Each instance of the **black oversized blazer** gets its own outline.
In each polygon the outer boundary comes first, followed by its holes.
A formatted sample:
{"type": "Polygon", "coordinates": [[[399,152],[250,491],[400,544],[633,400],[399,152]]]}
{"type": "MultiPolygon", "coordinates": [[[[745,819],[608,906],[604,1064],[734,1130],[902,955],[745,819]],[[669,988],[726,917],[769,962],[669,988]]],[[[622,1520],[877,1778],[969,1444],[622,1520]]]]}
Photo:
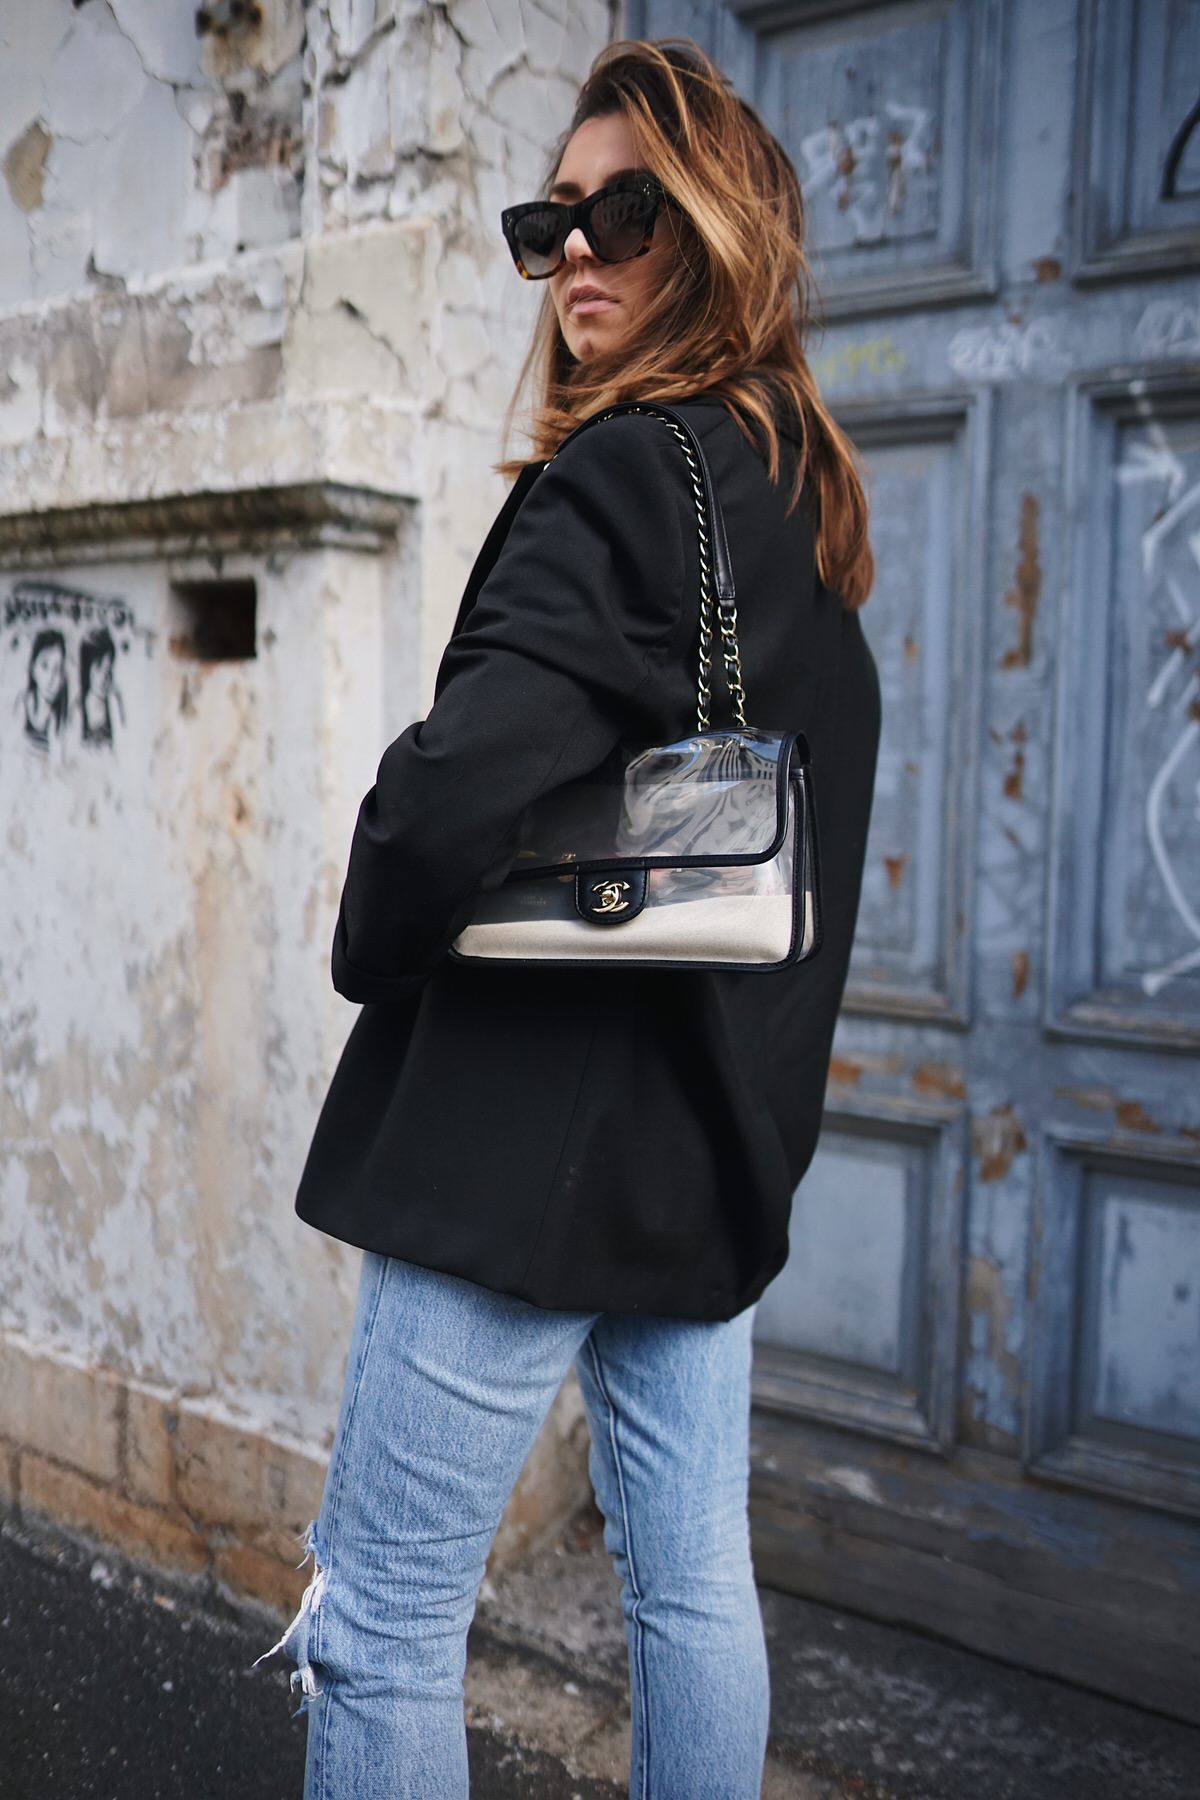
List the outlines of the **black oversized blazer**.
{"type": "MultiPolygon", "coordinates": [[[[677,740],[695,728],[700,574],[696,522],[686,460],[667,425],[642,413],[601,421],[516,480],[478,556],[437,674],[432,708],[386,748],[354,828],[332,955],[334,987],[361,1006],[322,1107],[294,1204],[300,1218],[333,1237],[457,1275],[548,1308],[726,1319],[750,1305],[786,1261],[791,1197],[814,1152],[859,898],[880,725],[878,673],[858,618],[816,579],[811,515],[805,500],[785,519],[794,448],[789,438],[779,487],[721,402],[701,393],[679,404],[701,439],[721,501],[737,593],[741,659],[751,725],[804,730],[812,750],[824,893],[824,943],[813,960],[776,972],[511,967],[461,964],[446,954],[482,887],[498,881],[512,860],[515,820],[536,795],[595,766],[617,746],[677,740]]],[[[732,722],[717,657],[712,672],[712,725],[732,722]]]]}

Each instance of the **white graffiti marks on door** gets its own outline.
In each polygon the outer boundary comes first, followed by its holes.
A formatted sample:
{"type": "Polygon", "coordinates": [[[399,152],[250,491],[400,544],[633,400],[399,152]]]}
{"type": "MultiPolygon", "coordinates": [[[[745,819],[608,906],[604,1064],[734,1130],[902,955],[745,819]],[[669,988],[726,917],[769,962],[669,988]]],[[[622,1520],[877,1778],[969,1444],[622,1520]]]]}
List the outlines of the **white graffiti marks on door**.
{"type": "Polygon", "coordinates": [[[847,121],[833,120],[818,130],[802,135],[800,143],[804,166],[802,184],[808,195],[827,190],[832,195],[839,213],[848,217],[857,243],[876,241],[884,237],[887,221],[904,212],[911,178],[930,174],[934,165],[932,115],[926,108],[885,101],[882,114],[866,114],[847,121]]]}
{"type": "Polygon", "coordinates": [[[947,360],[953,372],[967,380],[996,382],[1041,379],[1057,381],[1070,371],[1071,359],[1063,339],[1063,328],[1057,320],[1042,317],[1021,325],[1005,320],[979,327],[964,327],[954,333],[947,347],[947,360]]]}
{"type": "Polygon", "coordinates": [[[1169,720],[1166,751],[1151,778],[1145,799],[1145,823],[1152,855],[1172,907],[1193,946],[1140,977],[1144,992],[1155,996],[1169,981],[1200,965],[1200,916],[1195,903],[1195,891],[1182,865],[1184,848],[1196,849],[1197,833],[1193,828],[1182,834],[1178,825],[1200,826],[1200,482],[1162,430],[1151,429],[1150,439],[1131,443],[1116,470],[1117,481],[1126,487],[1152,484],[1162,491],[1162,503],[1140,535],[1142,584],[1141,604],[1147,617],[1167,616],[1163,658],[1152,674],[1146,694],[1147,708],[1169,720]],[[1188,798],[1179,812],[1180,783],[1188,798]]]}

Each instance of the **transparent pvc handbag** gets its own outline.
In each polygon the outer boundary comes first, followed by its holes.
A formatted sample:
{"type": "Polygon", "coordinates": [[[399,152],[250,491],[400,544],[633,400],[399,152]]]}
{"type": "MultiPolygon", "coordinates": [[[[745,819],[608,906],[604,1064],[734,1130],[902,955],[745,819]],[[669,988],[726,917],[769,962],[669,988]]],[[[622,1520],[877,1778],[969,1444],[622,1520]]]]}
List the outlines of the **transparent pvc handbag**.
{"type": "Polygon", "coordinates": [[[584,420],[564,441],[620,412],[647,412],[665,420],[688,460],[696,508],[700,553],[700,638],[696,732],[673,743],[615,750],[599,767],[538,797],[517,823],[516,854],[502,882],[480,895],[473,916],[450,945],[457,962],[768,971],[814,957],[822,942],[819,853],[810,750],[804,732],[763,730],[747,724],[736,627],[735,591],[719,502],[702,447],[685,418],[667,405],[624,401],[584,420]],[[709,586],[711,546],[725,677],[736,726],[714,729],[709,721],[713,601],[709,586]]]}

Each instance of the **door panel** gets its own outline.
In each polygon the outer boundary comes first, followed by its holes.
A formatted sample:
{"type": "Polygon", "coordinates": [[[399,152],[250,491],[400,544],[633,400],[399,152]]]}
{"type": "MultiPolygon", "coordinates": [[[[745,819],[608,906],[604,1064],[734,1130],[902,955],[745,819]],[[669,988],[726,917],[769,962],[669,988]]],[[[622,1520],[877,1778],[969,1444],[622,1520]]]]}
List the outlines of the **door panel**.
{"type": "MultiPolygon", "coordinates": [[[[829,17],[816,8],[793,8],[770,37],[770,55],[761,63],[756,104],[793,155],[804,189],[829,317],[899,305],[917,306],[994,291],[994,213],[991,203],[992,164],[983,153],[990,131],[979,129],[982,119],[995,119],[997,7],[972,0],[944,0],[938,4],[908,5],[829,17]]],[[[731,8],[748,20],[765,10],[750,5],[731,8]]]]}
{"type": "Polygon", "coordinates": [[[887,1126],[869,1115],[826,1113],[820,1155],[795,1197],[791,1234],[804,1255],[794,1255],[760,1300],[755,1323],[755,1401],[787,1415],[815,1417],[901,1443],[934,1448],[952,1440],[957,1319],[953,1273],[959,1266],[964,1149],[959,1116],[947,1108],[941,1124],[894,1117],[887,1126]]]}
{"type": "Polygon", "coordinates": [[[1079,497],[1073,577],[1068,586],[1060,663],[1060,782],[1055,811],[1056,871],[1052,923],[1056,953],[1048,1024],[1083,1036],[1167,1047],[1200,1047],[1200,532],[1200,380],[1146,375],[1135,382],[1083,380],[1070,394],[1074,443],[1067,475],[1079,497]]]}
{"type": "Polygon", "coordinates": [[[1200,224],[1200,114],[1197,110],[1197,71],[1200,67],[1200,9],[1188,0],[1086,0],[1083,11],[1079,68],[1077,161],[1080,197],[1073,247],[1073,273],[1076,281],[1103,280],[1128,274],[1196,270],[1196,234],[1200,224]]]}
{"type": "Polygon", "coordinates": [[[1197,1352],[1197,1316],[1200,1305],[1200,1191],[1188,1144],[1161,1145],[1137,1158],[1116,1154],[1104,1140],[1050,1130],[1045,1135],[1038,1232],[1042,1247],[1031,1318],[1030,1394],[1024,1458],[1029,1471],[1099,1493],[1124,1495],[1196,1518],[1200,1513],[1200,1356],[1197,1352]]]}
{"type": "Polygon", "coordinates": [[[956,606],[955,598],[969,582],[977,547],[972,526],[981,502],[979,475],[986,469],[987,397],[980,406],[930,398],[915,406],[899,401],[844,412],[841,418],[869,459],[872,489],[872,541],[879,569],[868,631],[888,703],[888,727],[881,737],[871,849],[864,872],[859,927],[847,1005],[853,1010],[966,1024],[969,969],[967,917],[970,905],[974,756],[981,683],[979,615],[956,606]]]}

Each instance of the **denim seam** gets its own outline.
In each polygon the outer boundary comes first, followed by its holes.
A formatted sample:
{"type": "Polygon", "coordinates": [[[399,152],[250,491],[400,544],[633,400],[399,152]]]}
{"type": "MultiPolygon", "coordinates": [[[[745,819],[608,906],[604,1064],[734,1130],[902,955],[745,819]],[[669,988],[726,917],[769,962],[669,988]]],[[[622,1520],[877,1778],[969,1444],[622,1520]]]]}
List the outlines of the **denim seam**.
{"type": "Polygon", "coordinates": [[[638,1608],[643,1597],[637,1580],[630,1525],[630,1517],[620,1453],[616,1433],[616,1410],[604,1378],[594,1335],[589,1333],[587,1343],[599,1389],[608,1409],[608,1426],[622,1516],[626,1555],[634,1597],[630,1612],[635,1628],[635,1661],[638,1696],[642,1714],[640,1792],[634,1800],[647,1800],[649,1771],[649,1708],[644,1656],[644,1629],[638,1608]]]}
{"type": "MultiPolygon", "coordinates": [[[[355,1377],[354,1386],[339,1446],[325,1547],[327,1582],[331,1579],[334,1550],[335,1523],[346,1456],[346,1450],[369,1353],[384,1287],[391,1264],[390,1258],[384,1257],[382,1263],[365,1331],[362,1351],[355,1377]]],[[[324,1773],[326,1758],[329,1706],[328,1697],[320,1718],[319,1758],[317,1773],[320,1790],[324,1789],[324,1773]]],[[[319,1639],[320,1621],[319,1617],[313,1626],[316,1642],[313,1657],[319,1662],[319,1639]]],[[[313,1800],[323,1800],[323,1794],[319,1791],[313,1800]]]]}

